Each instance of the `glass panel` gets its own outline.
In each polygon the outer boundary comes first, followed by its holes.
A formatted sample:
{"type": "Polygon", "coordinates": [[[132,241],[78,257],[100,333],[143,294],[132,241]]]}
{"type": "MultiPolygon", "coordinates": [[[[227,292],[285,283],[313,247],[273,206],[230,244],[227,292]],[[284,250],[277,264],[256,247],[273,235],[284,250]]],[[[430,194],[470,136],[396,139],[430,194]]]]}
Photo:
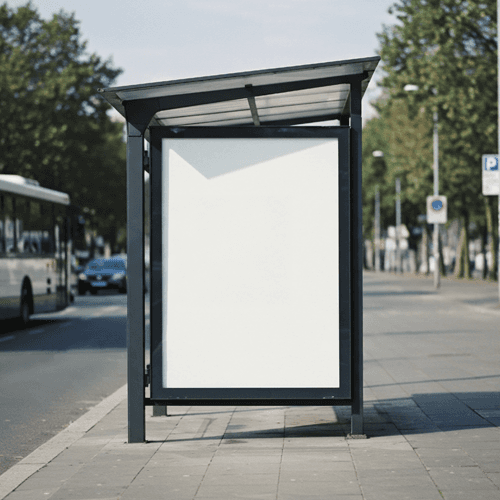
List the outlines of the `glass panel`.
{"type": "Polygon", "coordinates": [[[41,206],[40,202],[36,201],[30,201],[30,215],[29,219],[30,225],[30,249],[32,253],[38,254],[42,254],[42,225],[41,206]]]}
{"type": "Polygon", "coordinates": [[[41,219],[40,224],[42,235],[41,248],[42,246],[42,253],[47,254],[54,254],[54,229],[53,220],[52,205],[43,201],[41,204],[41,219]]]}
{"type": "Polygon", "coordinates": [[[16,248],[19,253],[29,253],[30,247],[30,240],[29,229],[27,230],[29,226],[29,209],[28,200],[19,196],[15,201],[15,218],[16,222],[15,226],[17,243],[16,248]]]}
{"type": "Polygon", "coordinates": [[[6,252],[15,252],[15,244],[14,217],[14,202],[12,197],[8,195],[4,195],[4,214],[5,232],[6,252]]]}
{"type": "Polygon", "coordinates": [[[0,195],[0,253],[4,253],[6,248],[5,243],[4,219],[5,219],[4,199],[4,195],[0,195]]]}

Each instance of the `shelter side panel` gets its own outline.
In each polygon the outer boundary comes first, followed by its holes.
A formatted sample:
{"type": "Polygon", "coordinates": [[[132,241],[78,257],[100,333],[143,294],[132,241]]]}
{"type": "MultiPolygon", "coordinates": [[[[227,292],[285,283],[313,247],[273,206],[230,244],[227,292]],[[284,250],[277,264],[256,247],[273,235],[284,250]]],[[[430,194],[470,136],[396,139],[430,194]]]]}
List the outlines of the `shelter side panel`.
{"type": "Polygon", "coordinates": [[[340,388],[339,317],[339,174],[339,144],[336,138],[169,139],[162,142],[162,181],[163,197],[162,218],[164,226],[162,248],[163,340],[163,388],[340,388]]]}

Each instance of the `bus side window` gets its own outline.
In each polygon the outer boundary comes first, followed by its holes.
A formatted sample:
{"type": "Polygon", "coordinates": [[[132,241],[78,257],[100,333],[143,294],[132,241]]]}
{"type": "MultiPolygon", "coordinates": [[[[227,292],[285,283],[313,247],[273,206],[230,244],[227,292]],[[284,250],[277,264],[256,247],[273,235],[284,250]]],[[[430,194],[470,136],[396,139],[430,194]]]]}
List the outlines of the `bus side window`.
{"type": "Polygon", "coordinates": [[[52,206],[46,202],[41,202],[41,220],[40,224],[42,235],[41,243],[42,253],[48,255],[54,253],[54,234],[53,213],[52,206]]]}
{"type": "Polygon", "coordinates": [[[30,215],[29,219],[30,225],[30,237],[31,245],[30,249],[32,253],[39,254],[42,252],[42,226],[41,207],[40,202],[32,200],[30,202],[30,215]]]}
{"type": "Polygon", "coordinates": [[[29,253],[30,251],[29,217],[29,201],[21,197],[17,197],[15,200],[16,231],[17,241],[17,251],[20,253],[29,253]]]}
{"type": "Polygon", "coordinates": [[[0,253],[5,253],[5,240],[4,221],[5,217],[4,200],[4,196],[0,194],[0,253]]]}
{"type": "Polygon", "coordinates": [[[14,205],[13,198],[9,195],[4,195],[4,217],[5,251],[9,253],[15,252],[16,248],[16,241],[14,227],[14,205]]]}

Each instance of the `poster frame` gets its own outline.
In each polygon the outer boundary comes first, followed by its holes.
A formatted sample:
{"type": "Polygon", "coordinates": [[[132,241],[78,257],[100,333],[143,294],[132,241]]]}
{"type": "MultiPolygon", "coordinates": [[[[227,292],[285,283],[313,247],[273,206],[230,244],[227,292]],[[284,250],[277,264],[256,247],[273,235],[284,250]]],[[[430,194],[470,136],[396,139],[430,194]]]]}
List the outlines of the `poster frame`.
{"type": "Polygon", "coordinates": [[[150,129],[150,215],[150,225],[151,315],[150,319],[151,341],[151,376],[150,397],[146,404],[153,405],[212,405],[216,404],[241,405],[291,404],[296,405],[352,405],[351,387],[352,383],[351,281],[351,218],[350,126],[322,127],[307,126],[273,127],[151,127],[150,129]],[[162,249],[163,229],[162,154],[163,138],[187,139],[221,139],[236,138],[263,139],[267,138],[288,140],[310,138],[338,139],[338,180],[339,282],[339,305],[339,360],[332,359],[332,363],[338,363],[340,371],[340,386],[330,388],[261,388],[163,388],[163,279],[165,275],[162,249]]]}

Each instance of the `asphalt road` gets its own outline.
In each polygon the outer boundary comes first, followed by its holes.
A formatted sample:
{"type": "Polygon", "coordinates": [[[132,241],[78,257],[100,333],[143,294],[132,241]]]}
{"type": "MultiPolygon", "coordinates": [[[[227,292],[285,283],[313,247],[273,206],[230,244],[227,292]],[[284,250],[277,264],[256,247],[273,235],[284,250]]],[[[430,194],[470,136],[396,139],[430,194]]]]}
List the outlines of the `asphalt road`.
{"type": "Polygon", "coordinates": [[[74,303],[65,310],[54,314],[34,316],[29,327],[17,331],[15,322],[2,322],[0,330],[0,475],[94,406],[126,383],[126,295],[103,291],[100,295],[77,297],[74,303]]]}

